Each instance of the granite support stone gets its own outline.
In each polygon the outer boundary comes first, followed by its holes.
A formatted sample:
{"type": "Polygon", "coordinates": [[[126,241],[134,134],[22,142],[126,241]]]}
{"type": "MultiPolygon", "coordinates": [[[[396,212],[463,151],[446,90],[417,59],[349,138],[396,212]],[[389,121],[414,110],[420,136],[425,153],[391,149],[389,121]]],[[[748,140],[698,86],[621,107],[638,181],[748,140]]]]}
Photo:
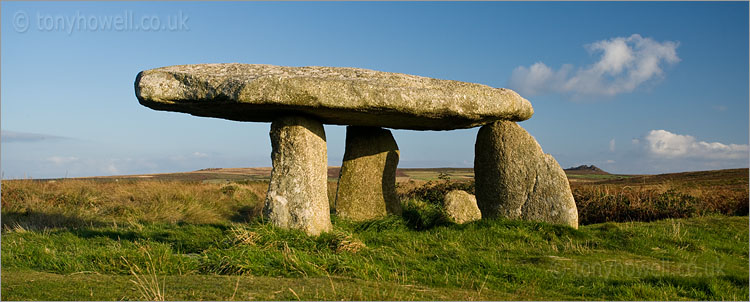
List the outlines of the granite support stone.
{"type": "Polygon", "coordinates": [[[565,173],[551,155],[543,153],[542,149],[533,137],[516,123],[508,121],[498,121],[481,127],[478,133],[475,148],[475,162],[474,166],[476,199],[483,218],[503,217],[513,219],[540,221],[571,226],[577,228],[578,224],[577,208],[565,173]]]}
{"type": "Polygon", "coordinates": [[[368,220],[382,217],[388,214],[401,214],[400,201],[395,189],[395,179],[397,166],[399,159],[399,152],[397,144],[390,131],[379,127],[367,127],[349,126],[347,128],[345,152],[339,179],[335,207],[337,215],[356,221],[368,220]]]}
{"type": "Polygon", "coordinates": [[[272,123],[270,134],[272,146],[272,173],[263,212],[265,216],[276,226],[288,229],[300,229],[311,235],[316,235],[331,229],[329,204],[327,194],[327,151],[325,134],[323,126],[319,121],[307,117],[297,116],[280,117],[272,123]]]}

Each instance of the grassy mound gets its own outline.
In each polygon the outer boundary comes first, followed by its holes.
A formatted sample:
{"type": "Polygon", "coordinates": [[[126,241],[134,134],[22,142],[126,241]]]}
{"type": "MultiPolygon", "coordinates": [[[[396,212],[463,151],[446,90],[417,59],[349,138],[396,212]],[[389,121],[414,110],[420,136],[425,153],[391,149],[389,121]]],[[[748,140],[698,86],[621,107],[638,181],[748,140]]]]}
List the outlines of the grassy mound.
{"type": "MultiPolygon", "coordinates": [[[[2,181],[2,298],[6,300],[114,300],[118,299],[175,300],[301,300],[594,300],[748,300],[748,216],[723,216],[721,211],[691,211],[676,220],[669,215],[639,221],[592,223],[576,229],[542,223],[501,220],[483,220],[463,225],[452,224],[444,219],[439,192],[459,187],[470,191],[469,183],[430,185],[404,194],[404,214],[366,222],[354,222],[333,218],[333,231],[314,238],[297,231],[277,229],[258,217],[265,182],[246,182],[227,184],[185,182],[139,181],[99,182],[69,180],[52,182],[2,181]]],[[[707,198],[694,192],[646,188],[641,191],[656,190],[652,199],[638,199],[646,210],[659,207],[652,202],[664,198],[665,208],[700,208],[707,198]]],[[[592,202],[615,198],[620,187],[601,187],[592,202]]],[[[607,220],[612,207],[578,207],[607,220]]]]}

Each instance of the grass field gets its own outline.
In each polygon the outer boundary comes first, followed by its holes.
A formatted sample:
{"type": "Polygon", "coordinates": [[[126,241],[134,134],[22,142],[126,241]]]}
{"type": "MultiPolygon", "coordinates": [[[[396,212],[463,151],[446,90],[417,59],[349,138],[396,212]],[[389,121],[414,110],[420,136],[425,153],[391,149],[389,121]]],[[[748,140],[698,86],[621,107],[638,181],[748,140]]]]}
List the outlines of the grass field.
{"type": "MultiPolygon", "coordinates": [[[[198,180],[106,179],[39,181],[23,180],[2,182],[2,300],[516,300],[748,300],[748,254],[747,169],[694,174],[608,179],[571,184],[585,216],[626,222],[585,223],[578,229],[541,223],[500,220],[484,220],[457,226],[440,219],[440,205],[429,200],[454,182],[399,186],[406,214],[358,224],[333,217],[334,231],[311,238],[299,232],[276,229],[258,217],[267,182],[242,178],[225,183],[198,180]],[[664,217],[636,216],[660,210],[664,217]],[[426,186],[425,195],[408,193],[426,186]],[[603,208],[620,211],[612,215],[603,208]]],[[[335,183],[329,184],[329,196],[335,191],[335,183]]]]}

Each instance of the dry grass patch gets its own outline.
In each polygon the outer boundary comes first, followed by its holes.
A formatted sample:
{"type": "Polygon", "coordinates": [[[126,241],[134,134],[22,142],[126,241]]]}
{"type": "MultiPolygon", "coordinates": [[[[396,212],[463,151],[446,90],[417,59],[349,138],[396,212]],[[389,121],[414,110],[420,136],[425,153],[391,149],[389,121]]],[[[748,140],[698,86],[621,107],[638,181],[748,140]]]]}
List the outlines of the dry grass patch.
{"type": "Polygon", "coordinates": [[[2,221],[3,229],[34,229],[76,225],[80,226],[152,223],[178,223],[207,224],[246,220],[259,214],[263,204],[256,194],[258,184],[229,184],[229,185],[146,180],[109,182],[86,180],[36,181],[30,180],[4,180],[2,184],[2,221]]]}

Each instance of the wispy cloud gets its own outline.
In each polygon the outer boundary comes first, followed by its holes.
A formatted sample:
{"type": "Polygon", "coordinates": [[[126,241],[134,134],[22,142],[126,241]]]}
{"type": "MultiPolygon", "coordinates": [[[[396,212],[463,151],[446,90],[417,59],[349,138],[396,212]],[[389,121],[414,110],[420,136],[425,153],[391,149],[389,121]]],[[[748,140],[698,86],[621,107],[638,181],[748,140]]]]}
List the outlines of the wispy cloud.
{"type": "Polygon", "coordinates": [[[716,111],[722,112],[727,110],[728,109],[727,106],[723,105],[718,105],[711,107],[716,111]]]}
{"type": "Polygon", "coordinates": [[[6,131],[4,130],[0,132],[0,138],[3,143],[26,142],[35,142],[47,140],[70,139],[66,137],[57,136],[45,134],[32,133],[11,131],[6,131]]]}
{"type": "Polygon", "coordinates": [[[68,156],[53,156],[46,159],[56,165],[62,165],[72,163],[78,161],[79,159],[78,157],[68,156]]]}
{"type": "Polygon", "coordinates": [[[616,142],[614,138],[610,140],[609,145],[609,151],[611,152],[615,152],[616,148],[616,142]]]}
{"type": "Polygon", "coordinates": [[[108,173],[112,175],[115,175],[120,174],[120,171],[114,163],[110,163],[108,164],[107,164],[104,170],[108,173]]]}
{"type": "Polygon", "coordinates": [[[193,157],[198,158],[207,158],[208,156],[208,154],[200,152],[193,152],[192,155],[193,157]]]}
{"type": "Polygon", "coordinates": [[[170,160],[175,161],[185,161],[199,159],[204,159],[209,158],[208,154],[196,151],[191,153],[187,155],[183,154],[179,154],[169,157],[170,160]]]}
{"type": "Polygon", "coordinates": [[[559,93],[571,95],[575,97],[584,96],[612,96],[622,93],[631,92],[647,81],[660,78],[665,74],[661,66],[668,64],[674,64],[680,61],[676,51],[679,43],[671,41],[658,42],[648,37],[644,38],[636,33],[628,37],[617,37],[607,40],[598,41],[584,46],[591,54],[600,54],[599,60],[589,66],[576,69],[573,65],[567,64],[562,66],[557,70],[552,69],[542,62],[538,62],[528,67],[520,66],[513,71],[510,81],[509,86],[524,95],[533,95],[551,93],[559,93]]]}
{"type": "Polygon", "coordinates": [[[714,160],[747,159],[750,148],[747,144],[725,144],[718,142],[712,142],[698,141],[694,136],[677,134],[664,130],[652,130],[644,137],[645,148],[650,155],[661,158],[694,158],[714,160]]]}

